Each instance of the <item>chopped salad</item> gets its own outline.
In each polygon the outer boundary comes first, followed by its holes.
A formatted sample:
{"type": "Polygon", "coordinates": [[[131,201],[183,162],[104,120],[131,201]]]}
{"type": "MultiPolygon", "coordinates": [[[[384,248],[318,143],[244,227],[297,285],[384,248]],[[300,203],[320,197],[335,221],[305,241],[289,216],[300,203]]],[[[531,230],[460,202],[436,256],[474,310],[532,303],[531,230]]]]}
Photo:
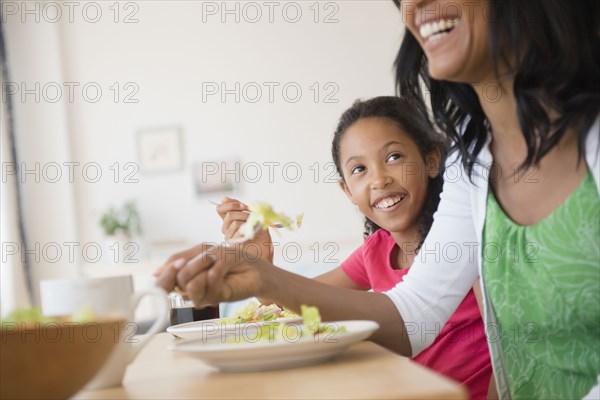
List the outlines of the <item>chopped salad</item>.
{"type": "MultiPolygon", "coordinates": [[[[321,317],[318,308],[302,305],[301,309],[303,325],[291,325],[277,322],[275,319],[262,320],[268,322],[258,328],[257,332],[248,337],[236,335],[234,338],[227,339],[227,343],[242,343],[262,341],[274,342],[279,341],[295,342],[303,338],[319,337],[317,335],[326,335],[325,341],[334,334],[346,332],[346,327],[335,324],[325,324],[321,323],[321,317]]],[[[275,306],[273,305],[267,307],[275,306]]]]}
{"type": "Polygon", "coordinates": [[[220,319],[221,324],[227,324],[246,323],[272,321],[281,318],[295,318],[299,316],[293,312],[284,308],[282,308],[275,304],[267,305],[262,305],[258,300],[254,299],[245,304],[234,316],[220,319]]]}

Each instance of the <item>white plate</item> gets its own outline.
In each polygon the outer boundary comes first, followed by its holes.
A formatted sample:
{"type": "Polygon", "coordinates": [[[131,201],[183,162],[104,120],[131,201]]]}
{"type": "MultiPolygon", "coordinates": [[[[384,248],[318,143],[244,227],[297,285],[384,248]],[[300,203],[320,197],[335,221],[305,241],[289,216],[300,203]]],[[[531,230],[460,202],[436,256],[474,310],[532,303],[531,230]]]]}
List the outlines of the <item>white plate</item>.
{"type": "MultiPolygon", "coordinates": [[[[166,331],[173,335],[188,340],[207,340],[236,331],[246,334],[250,334],[266,323],[266,322],[237,323],[233,324],[222,324],[223,318],[211,319],[180,324],[168,327],[166,331]]],[[[290,324],[298,324],[303,322],[301,317],[293,318],[279,318],[274,321],[290,324]]]]}
{"type": "MultiPolygon", "coordinates": [[[[177,351],[200,360],[223,371],[233,372],[256,371],[297,367],[314,364],[328,360],[340,354],[353,344],[368,338],[379,326],[375,321],[355,320],[325,323],[325,325],[341,326],[345,327],[345,332],[323,334],[313,337],[307,337],[296,339],[270,341],[266,340],[252,342],[224,343],[217,339],[186,341],[169,345],[170,350],[177,351]]],[[[292,338],[298,329],[303,329],[302,325],[288,325],[290,332],[285,335],[292,338]]]]}

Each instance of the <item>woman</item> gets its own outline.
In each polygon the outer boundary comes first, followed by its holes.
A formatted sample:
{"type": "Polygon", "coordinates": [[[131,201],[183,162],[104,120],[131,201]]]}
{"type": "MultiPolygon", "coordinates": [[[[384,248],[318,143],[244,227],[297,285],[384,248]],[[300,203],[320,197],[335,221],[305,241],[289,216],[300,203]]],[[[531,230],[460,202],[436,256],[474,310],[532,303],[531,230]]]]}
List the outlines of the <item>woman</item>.
{"type": "Polygon", "coordinates": [[[501,397],[582,397],[594,386],[600,370],[600,244],[599,160],[600,48],[596,24],[600,12],[597,2],[548,0],[543,2],[503,1],[404,1],[400,4],[407,30],[397,60],[397,81],[401,94],[408,96],[425,112],[425,97],[418,88],[418,77],[422,77],[430,94],[435,124],[455,141],[455,162],[447,166],[444,190],[432,227],[409,273],[395,288],[383,294],[358,292],[329,287],[284,271],[246,252],[200,245],[193,252],[205,251],[205,257],[197,257],[179,268],[165,268],[159,277],[159,284],[170,291],[176,284],[198,305],[258,295],[298,311],[300,304],[318,305],[325,320],[372,318],[382,326],[372,340],[405,355],[414,356],[427,347],[480,275],[495,378],[501,397]]]}

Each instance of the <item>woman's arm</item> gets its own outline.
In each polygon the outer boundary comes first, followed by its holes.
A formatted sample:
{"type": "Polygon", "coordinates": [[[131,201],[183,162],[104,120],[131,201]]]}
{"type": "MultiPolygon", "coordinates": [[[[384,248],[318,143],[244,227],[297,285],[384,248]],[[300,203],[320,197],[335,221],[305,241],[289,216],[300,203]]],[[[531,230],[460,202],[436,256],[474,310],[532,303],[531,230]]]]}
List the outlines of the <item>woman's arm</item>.
{"type": "MultiPolygon", "coordinates": [[[[311,279],[313,280],[326,285],[355,290],[367,291],[369,288],[364,288],[358,285],[348,277],[341,267],[336,268],[311,279]]],[[[257,296],[257,298],[261,304],[269,304],[276,303],[282,306],[284,306],[277,301],[279,300],[273,300],[269,298],[257,296]]]]}
{"type": "Polygon", "coordinates": [[[406,336],[402,319],[389,298],[383,294],[330,286],[318,281],[307,279],[278,268],[274,268],[265,275],[263,288],[267,298],[276,298],[279,304],[299,312],[299,306],[303,304],[317,306],[323,319],[329,321],[337,321],[363,319],[376,321],[380,327],[370,339],[375,342],[400,354],[407,356],[411,356],[410,342],[406,336]]]}
{"type": "Polygon", "coordinates": [[[271,299],[278,304],[299,313],[302,304],[318,307],[324,321],[337,321],[364,319],[378,322],[380,327],[371,338],[375,342],[405,356],[411,356],[410,342],[407,337],[402,319],[388,296],[380,293],[366,292],[331,286],[311,279],[302,277],[274,266],[267,261],[253,254],[251,249],[224,247],[215,248],[209,245],[202,245],[205,253],[197,256],[180,269],[166,268],[158,278],[157,284],[169,292],[176,286],[183,289],[187,295],[197,306],[244,299],[253,296],[271,299]]]}

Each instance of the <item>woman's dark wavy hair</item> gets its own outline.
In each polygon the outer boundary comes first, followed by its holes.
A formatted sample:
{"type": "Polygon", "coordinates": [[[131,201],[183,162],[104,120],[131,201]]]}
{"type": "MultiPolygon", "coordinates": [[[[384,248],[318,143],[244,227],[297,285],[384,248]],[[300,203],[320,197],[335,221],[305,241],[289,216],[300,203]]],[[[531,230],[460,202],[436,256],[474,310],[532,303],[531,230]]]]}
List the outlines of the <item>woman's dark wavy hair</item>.
{"type": "MultiPolygon", "coordinates": [[[[513,90],[517,105],[517,113],[528,151],[522,166],[538,165],[543,156],[556,146],[569,128],[579,127],[579,159],[585,154],[585,140],[600,111],[600,0],[490,0],[489,14],[490,42],[497,76],[500,64],[509,65],[514,78],[513,90]],[[549,110],[555,111],[559,117],[551,119],[549,110]]],[[[414,36],[407,29],[395,62],[397,93],[414,101],[421,112],[426,113],[426,101],[419,84],[420,77],[430,94],[433,122],[454,142],[452,149],[461,152],[463,164],[471,178],[476,159],[487,139],[488,123],[475,91],[467,84],[432,79],[429,75],[426,57],[414,36]],[[455,128],[465,126],[464,134],[460,134],[455,128]]],[[[392,0],[399,8],[401,0],[392,0]]]]}
{"type": "MultiPolygon", "coordinates": [[[[415,109],[412,103],[403,98],[391,96],[387,97],[381,96],[364,101],[358,100],[347,110],[343,113],[333,137],[332,146],[332,157],[339,175],[344,180],[340,158],[340,142],[347,129],[354,123],[360,119],[373,117],[386,118],[398,124],[403,131],[411,138],[418,148],[423,158],[437,148],[441,154],[440,167],[443,163],[447,146],[428,121],[415,109]]],[[[442,167],[436,178],[427,177],[428,181],[427,197],[418,221],[420,238],[419,249],[433,222],[433,215],[437,209],[443,184],[442,167]]],[[[365,217],[364,232],[365,238],[381,228],[369,219],[365,217]]]]}

